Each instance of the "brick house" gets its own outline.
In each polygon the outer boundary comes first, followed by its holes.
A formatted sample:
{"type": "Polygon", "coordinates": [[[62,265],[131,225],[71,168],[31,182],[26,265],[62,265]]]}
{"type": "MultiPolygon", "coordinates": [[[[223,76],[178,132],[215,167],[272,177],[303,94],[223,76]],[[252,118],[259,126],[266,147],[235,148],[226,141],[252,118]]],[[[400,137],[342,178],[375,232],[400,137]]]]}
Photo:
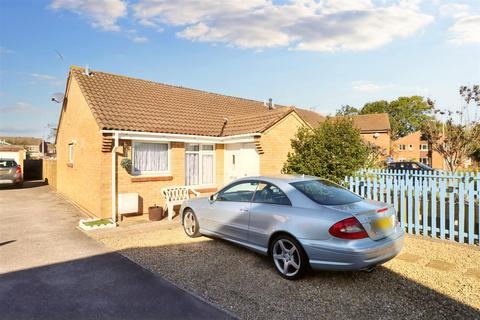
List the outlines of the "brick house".
{"type": "MultiPolygon", "coordinates": [[[[314,127],[325,118],[319,114],[309,110],[217,94],[96,71],[90,71],[77,67],[71,67],[68,79],[56,137],[56,188],[92,216],[103,217],[117,217],[118,194],[133,192],[139,193],[139,212],[147,212],[149,205],[164,205],[160,189],[169,186],[189,185],[202,194],[210,194],[225,184],[237,178],[245,176],[279,174],[291,148],[290,140],[301,126],[314,127]],[[123,159],[131,159],[131,170],[127,171],[121,165],[123,159]]],[[[361,133],[374,141],[383,141],[382,134],[389,134],[389,125],[382,124],[377,129],[369,120],[367,130],[361,133]]],[[[355,120],[358,126],[366,125],[364,120],[355,120]]]]}
{"type": "Polygon", "coordinates": [[[68,79],[56,137],[57,159],[57,189],[93,216],[104,217],[115,216],[118,193],[138,192],[140,201],[139,211],[144,212],[153,204],[164,205],[160,190],[167,186],[190,185],[203,194],[212,193],[226,183],[241,176],[279,173],[290,149],[290,140],[300,126],[310,126],[309,121],[316,123],[322,119],[319,114],[311,111],[211,93],[95,71],[86,73],[83,68],[71,67],[68,79]],[[132,159],[132,169],[129,173],[121,165],[122,159],[132,159]]]}
{"type": "Polygon", "coordinates": [[[443,159],[440,154],[432,149],[428,142],[424,139],[422,134],[419,130],[399,139],[392,142],[392,156],[395,161],[415,161],[423,163],[435,169],[444,169],[443,159]]]}

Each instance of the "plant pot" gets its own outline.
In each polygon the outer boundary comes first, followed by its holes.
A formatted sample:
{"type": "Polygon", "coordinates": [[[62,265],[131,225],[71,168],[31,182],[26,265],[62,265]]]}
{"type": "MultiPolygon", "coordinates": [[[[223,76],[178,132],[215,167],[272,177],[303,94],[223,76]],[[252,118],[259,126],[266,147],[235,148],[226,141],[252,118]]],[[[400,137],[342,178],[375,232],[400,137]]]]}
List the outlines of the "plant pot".
{"type": "Polygon", "coordinates": [[[152,221],[158,221],[162,219],[163,215],[163,208],[161,207],[155,206],[153,207],[149,207],[148,211],[149,213],[149,220],[152,221]]]}

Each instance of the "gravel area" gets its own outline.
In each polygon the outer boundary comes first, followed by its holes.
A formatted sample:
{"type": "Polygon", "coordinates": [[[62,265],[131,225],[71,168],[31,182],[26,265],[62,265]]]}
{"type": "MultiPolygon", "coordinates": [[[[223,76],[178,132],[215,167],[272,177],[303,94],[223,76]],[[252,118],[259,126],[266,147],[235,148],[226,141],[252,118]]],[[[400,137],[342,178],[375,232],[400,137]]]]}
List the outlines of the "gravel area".
{"type": "Polygon", "coordinates": [[[269,259],[227,242],[203,237],[191,239],[184,234],[178,222],[158,222],[129,225],[111,230],[101,230],[88,233],[92,237],[121,253],[132,260],[172,281],[178,285],[224,307],[244,319],[399,319],[480,319],[480,249],[476,247],[412,236],[408,236],[402,253],[395,259],[378,268],[373,273],[359,272],[311,272],[303,279],[296,281],[288,281],[277,275],[269,259]]]}

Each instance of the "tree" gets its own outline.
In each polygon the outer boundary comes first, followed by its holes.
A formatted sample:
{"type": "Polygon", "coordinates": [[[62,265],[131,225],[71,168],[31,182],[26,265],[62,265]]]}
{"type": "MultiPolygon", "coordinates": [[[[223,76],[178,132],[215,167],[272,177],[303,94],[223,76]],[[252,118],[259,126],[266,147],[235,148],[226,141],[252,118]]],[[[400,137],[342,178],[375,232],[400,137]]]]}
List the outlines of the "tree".
{"type": "Polygon", "coordinates": [[[336,115],[339,116],[346,116],[357,115],[359,112],[360,111],[356,108],[352,106],[348,105],[343,105],[341,108],[336,111],[336,115]]]}
{"type": "Polygon", "coordinates": [[[398,99],[388,102],[384,100],[377,101],[365,104],[358,114],[388,113],[392,131],[392,139],[396,140],[397,139],[419,130],[424,122],[432,119],[432,115],[427,114],[433,110],[433,104],[430,99],[425,99],[420,96],[413,96],[411,97],[399,97],[398,99]]]}
{"type": "Polygon", "coordinates": [[[332,180],[338,182],[342,181],[346,176],[352,175],[364,166],[367,161],[367,149],[360,136],[360,131],[353,126],[353,120],[349,117],[340,117],[336,118],[328,118],[315,129],[304,128],[300,128],[291,142],[293,153],[289,153],[283,168],[283,172],[293,174],[303,174],[317,176],[332,180]]]}
{"type": "Polygon", "coordinates": [[[455,172],[464,160],[476,152],[478,147],[478,141],[480,141],[480,126],[476,125],[470,128],[460,124],[455,124],[451,118],[444,124],[437,121],[429,121],[424,124],[422,130],[427,141],[432,145],[432,149],[437,152],[442,156],[451,172],[455,172]]]}

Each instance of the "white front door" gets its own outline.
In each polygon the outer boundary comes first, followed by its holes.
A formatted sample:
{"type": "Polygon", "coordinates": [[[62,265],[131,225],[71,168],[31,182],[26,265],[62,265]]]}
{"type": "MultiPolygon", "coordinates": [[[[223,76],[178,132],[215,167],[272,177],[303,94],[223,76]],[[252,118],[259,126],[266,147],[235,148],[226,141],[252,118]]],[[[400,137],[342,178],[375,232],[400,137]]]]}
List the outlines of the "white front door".
{"type": "Polygon", "coordinates": [[[226,184],[236,179],[248,176],[259,176],[259,156],[254,143],[236,143],[234,144],[225,144],[225,156],[224,160],[225,166],[225,173],[224,182],[226,184]]]}

